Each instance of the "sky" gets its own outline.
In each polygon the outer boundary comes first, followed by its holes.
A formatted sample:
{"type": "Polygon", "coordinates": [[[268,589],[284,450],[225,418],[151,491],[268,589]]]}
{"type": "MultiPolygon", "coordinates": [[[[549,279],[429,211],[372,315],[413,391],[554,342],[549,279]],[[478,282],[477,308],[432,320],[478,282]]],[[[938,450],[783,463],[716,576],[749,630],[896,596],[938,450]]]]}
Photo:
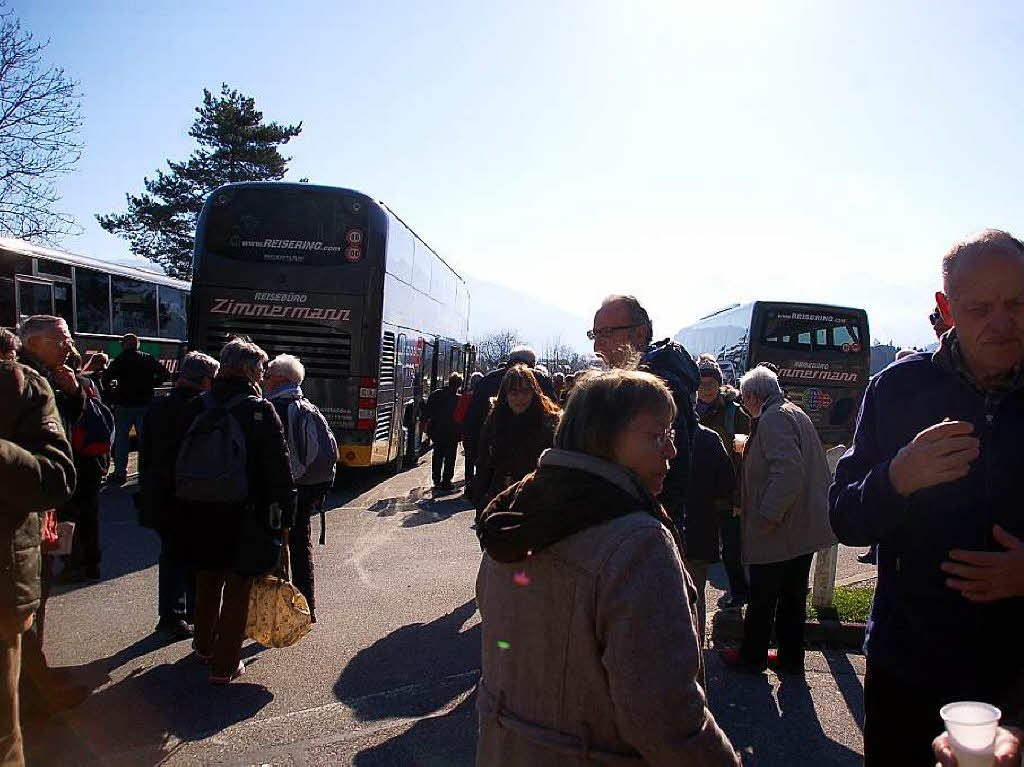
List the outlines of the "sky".
{"type": "Polygon", "coordinates": [[[1012,2],[685,2],[681,0],[558,0],[506,2],[266,2],[68,2],[11,0],[25,27],[49,43],[45,59],[81,82],[85,150],[75,172],[61,183],[63,206],[85,230],[62,244],[68,251],[117,260],[131,255],[125,243],[99,228],[93,214],[123,211],[125,193],[142,191],[142,178],[193,151],[188,132],[204,87],[218,92],[222,81],[254,98],[268,120],[303,124],[302,134],[283,149],[292,158],[287,178],[355,188],[384,201],[460,272],[523,292],[586,319],[608,293],[634,293],[648,309],[660,338],[727,304],[757,299],[814,301],[867,308],[874,339],[919,346],[934,341],[927,319],[940,283],[940,256],[957,240],[987,226],[1024,234],[1024,4],[1012,2]]]}

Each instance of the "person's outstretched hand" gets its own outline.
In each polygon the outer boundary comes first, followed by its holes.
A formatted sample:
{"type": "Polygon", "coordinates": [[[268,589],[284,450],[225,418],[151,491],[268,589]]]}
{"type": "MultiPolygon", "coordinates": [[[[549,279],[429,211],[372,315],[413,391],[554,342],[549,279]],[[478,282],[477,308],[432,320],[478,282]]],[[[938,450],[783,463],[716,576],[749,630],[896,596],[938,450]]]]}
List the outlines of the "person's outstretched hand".
{"type": "MultiPolygon", "coordinates": [[[[1024,738],[1024,731],[1016,728],[1006,728],[1000,727],[997,731],[995,743],[995,767],[1017,767],[1021,766],[1022,742],[1024,738]]],[[[958,767],[958,763],[951,746],[948,732],[944,732],[935,739],[932,745],[937,767],[958,767]]]]}

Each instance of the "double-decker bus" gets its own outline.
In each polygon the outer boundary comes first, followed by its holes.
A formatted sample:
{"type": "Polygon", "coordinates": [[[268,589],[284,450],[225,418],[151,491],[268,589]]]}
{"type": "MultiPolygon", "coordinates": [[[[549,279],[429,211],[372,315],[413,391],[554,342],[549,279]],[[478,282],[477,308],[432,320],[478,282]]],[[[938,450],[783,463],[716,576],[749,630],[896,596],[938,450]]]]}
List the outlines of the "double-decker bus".
{"type": "Polygon", "coordinates": [[[762,362],[770,362],[778,367],[780,384],[790,399],[809,415],[826,447],[838,444],[851,444],[857,412],[870,375],[869,325],[866,312],[862,309],[794,302],[756,301],[742,305],[736,304],[704,317],[679,331],[674,338],[693,355],[707,353],[716,357],[724,371],[731,370],[733,384],[750,368],[762,362]]]}
{"type": "Polygon", "coordinates": [[[157,358],[173,373],[185,348],[189,283],[153,272],[41,247],[16,239],[0,238],[0,325],[14,329],[24,318],[39,314],[59,315],[66,320],[79,352],[103,351],[114,357],[121,353],[120,338],[128,332],[138,335],[142,349],[157,358]]]}
{"type": "Polygon", "coordinates": [[[190,346],[216,356],[231,337],[246,336],[272,356],[282,352],[296,355],[307,369],[303,393],[321,409],[339,441],[339,462],[348,466],[401,465],[404,454],[414,455],[418,405],[453,372],[465,372],[472,361],[468,337],[469,294],[464,280],[381,201],[351,189],[283,182],[250,182],[225,185],[208,196],[196,232],[190,325],[190,346]]]}

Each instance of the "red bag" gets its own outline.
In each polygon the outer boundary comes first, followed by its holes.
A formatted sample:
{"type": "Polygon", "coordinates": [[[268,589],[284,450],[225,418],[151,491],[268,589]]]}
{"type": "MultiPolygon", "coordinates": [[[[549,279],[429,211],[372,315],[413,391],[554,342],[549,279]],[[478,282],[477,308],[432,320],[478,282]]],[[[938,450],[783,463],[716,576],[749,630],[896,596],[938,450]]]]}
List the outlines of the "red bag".
{"type": "Polygon", "coordinates": [[[465,392],[459,395],[453,416],[454,422],[459,425],[463,424],[469,407],[472,396],[472,392],[465,392]]]}
{"type": "Polygon", "coordinates": [[[55,550],[58,546],[58,531],[55,510],[51,509],[43,512],[41,519],[41,548],[43,552],[47,552],[55,550]]]}

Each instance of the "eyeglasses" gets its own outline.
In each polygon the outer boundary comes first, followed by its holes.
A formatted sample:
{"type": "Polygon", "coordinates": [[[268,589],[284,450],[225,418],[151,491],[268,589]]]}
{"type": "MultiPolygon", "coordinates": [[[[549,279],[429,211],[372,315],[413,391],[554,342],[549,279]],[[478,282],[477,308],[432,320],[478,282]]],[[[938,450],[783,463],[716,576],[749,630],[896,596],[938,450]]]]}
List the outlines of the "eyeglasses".
{"type": "Polygon", "coordinates": [[[675,432],[674,428],[670,428],[661,433],[653,432],[642,432],[651,437],[653,443],[657,450],[661,451],[665,448],[666,444],[674,444],[675,440],[675,432]]]}
{"type": "Polygon", "coordinates": [[[600,338],[607,338],[617,331],[631,329],[638,327],[635,323],[631,325],[619,326],[613,326],[588,330],[587,335],[588,339],[593,340],[600,338]]]}

